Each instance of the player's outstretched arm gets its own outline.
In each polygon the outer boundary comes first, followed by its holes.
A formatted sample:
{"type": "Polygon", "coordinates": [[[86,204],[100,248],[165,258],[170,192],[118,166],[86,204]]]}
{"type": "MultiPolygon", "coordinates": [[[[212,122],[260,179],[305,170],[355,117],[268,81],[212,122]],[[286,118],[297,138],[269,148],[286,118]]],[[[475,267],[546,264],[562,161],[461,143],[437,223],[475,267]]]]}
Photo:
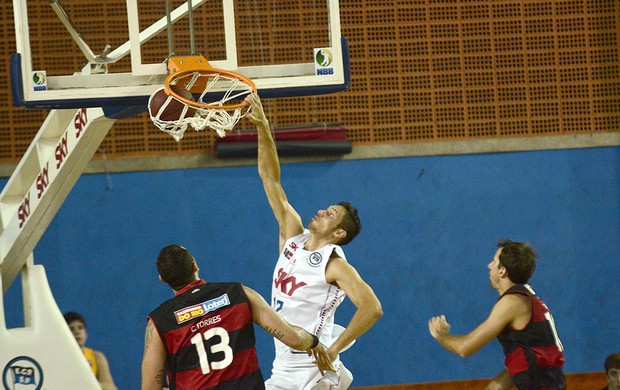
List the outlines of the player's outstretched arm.
{"type": "Polygon", "coordinates": [[[252,289],[244,285],[245,292],[252,306],[253,317],[253,321],[258,325],[280,341],[294,349],[307,351],[315,357],[317,365],[321,371],[328,370],[334,370],[332,366],[332,362],[323,345],[318,342],[318,338],[301,328],[290,324],[286,321],[269,306],[262,296],[252,289]]]}
{"type": "Polygon", "coordinates": [[[346,294],[357,309],[346,328],[328,350],[329,353],[333,360],[338,354],[342,350],[372,327],[377,320],[383,315],[382,306],[371,287],[364,281],[354,267],[340,257],[332,257],[326,269],[326,278],[329,283],[337,285],[346,292],[346,294]]]}
{"type": "Polygon", "coordinates": [[[253,124],[257,126],[258,142],[258,169],[268,201],[279,224],[280,234],[280,251],[287,239],[303,232],[303,225],[300,216],[289,203],[286,195],[281,184],[280,165],[275,142],[272,135],[269,122],[264,112],[259,96],[255,93],[247,96],[246,101],[250,102],[251,110],[245,115],[253,124]]]}
{"type": "Polygon", "coordinates": [[[509,295],[503,297],[496,303],[487,319],[467,335],[453,335],[449,333],[450,325],[446,320],[444,315],[434,317],[429,320],[429,330],[432,336],[447,350],[457,354],[462,357],[466,357],[475,353],[499,335],[505,327],[512,323],[519,316],[525,311],[529,310],[529,307],[523,302],[521,298],[514,295],[509,295]]]}
{"type": "Polygon", "coordinates": [[[145,347],[142,364],[142,379],[141,390],[161,390],[164,377],[164,365],[166,355],[162,340],[161,339],[151,320],[148,319],[145,335],[145,347]]]}

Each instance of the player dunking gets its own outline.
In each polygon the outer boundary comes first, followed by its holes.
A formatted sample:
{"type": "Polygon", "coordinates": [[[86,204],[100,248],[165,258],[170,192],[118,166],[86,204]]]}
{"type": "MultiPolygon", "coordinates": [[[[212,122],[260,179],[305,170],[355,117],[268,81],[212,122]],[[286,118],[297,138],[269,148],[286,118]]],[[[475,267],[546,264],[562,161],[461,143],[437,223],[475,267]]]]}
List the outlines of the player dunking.
{"type": "Polygon", "coordinates": [[[352,381],[352,375],[339,360],[339,353],[369,329],[382,315],[381,305],[372,289],[361,277],[354,267],[349,264],[340,245],[345,245],[359,233],[361,226],[356,209],[346,202],[330,206],[314,215],[305,230],[299,214],[289,203],[280,181],[280,166],[274,139],[258,95],[252,94],[245,99],[251,104],[251,111],[246,115],[258,128],[258,170],[270,205],[279,225],[279,242],[280,256],[275,267],[272,283],[272,306],[289,322],[317,335],[323,344],[328,346],[328,353],[334,363],[335,372],[328,372],[322,375],[306,354],[300,354],[275,339],[276,356],[273,365],[271,378],[266,381],[266,389],[309,390],[315,388],[347,389],[352,381]],[[357,309],[347,327],[339,334],[334,330],[339,327],[333,323],[335,311],[347,295],[357,309]]]}

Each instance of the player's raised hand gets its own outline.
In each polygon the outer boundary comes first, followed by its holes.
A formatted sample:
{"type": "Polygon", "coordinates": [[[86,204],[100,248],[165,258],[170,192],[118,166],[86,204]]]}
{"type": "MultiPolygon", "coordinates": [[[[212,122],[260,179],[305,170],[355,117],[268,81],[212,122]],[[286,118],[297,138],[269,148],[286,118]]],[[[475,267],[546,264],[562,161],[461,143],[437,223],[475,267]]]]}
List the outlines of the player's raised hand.
{"type": "Polygon", "coordinates": [[[251,110],[248,110],[245,115],[253,124],[257,125],[265,125],[269,123],[265,115],[259,96],[255,93],[252,93],[246,96],[245,101],[250,104],[251,110]]]}
{"type": "Polygon", "coordinates": [[[445,320],[445,315],[436,316],[431,318],[428,323],[430,332],[432,336],[436,339],[442,335],[448,334],[450,330],[450,324],[445,320]]]}

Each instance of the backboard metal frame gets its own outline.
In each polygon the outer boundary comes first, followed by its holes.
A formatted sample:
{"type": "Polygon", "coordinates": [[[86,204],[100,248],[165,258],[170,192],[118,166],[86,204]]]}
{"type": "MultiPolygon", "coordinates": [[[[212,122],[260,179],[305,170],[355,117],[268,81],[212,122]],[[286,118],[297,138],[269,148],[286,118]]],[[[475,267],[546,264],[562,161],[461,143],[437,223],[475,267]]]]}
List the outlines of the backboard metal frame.
{"type": "MultiPolygon", "coordinates": [[[[11,76],[14,105],[20,107],[45,109],[120,106],[137,106],[146,105],[149,95],[162,86],[167,73],[165,58],[161,63],[142,63],[141,46],[168,28],[166,14],[143,31],[139,30],[139,12],[136,0],[127,0],[127,12],[129,40],[123,44],[101,56],[95,56],[74,26],[58,0],[50,0],[50,4],[68,31],[67,36],[72,38],[84,55],[87,63],[82,70],[71,75],[47,76],[44,69],[34,69],[31,57],[32,48],[29,33],[28,0],[13,0],[16,31],[16,42],[17,52],[11,56],[11,76]],[[107,64],[115,62],[129,55],[131,59],[131,73],[107,73],[107,64]]],[[[211,66],[243,74],[254,81],[261,96],[270,97],[306,96],[344,91],[349,87],[350,77],[348,44],[340,31],[340,18],[338,0],[326,0],[329,24],[328,29],[330,47],[326,48],[334,57],[327,72],[319,72],[317,63],[303,63],[245,66],[238,66],[234,0],[220,0],[222,4],[225,32],[226,59],[217,61],[209,61],[211,66]]],[[[187,2],[171,11],[170,16],[173,23],[187,16],[189,11],[187,2]]],[[[206,0],[192,0],[192,9],[203,6],[206,0]]]]}

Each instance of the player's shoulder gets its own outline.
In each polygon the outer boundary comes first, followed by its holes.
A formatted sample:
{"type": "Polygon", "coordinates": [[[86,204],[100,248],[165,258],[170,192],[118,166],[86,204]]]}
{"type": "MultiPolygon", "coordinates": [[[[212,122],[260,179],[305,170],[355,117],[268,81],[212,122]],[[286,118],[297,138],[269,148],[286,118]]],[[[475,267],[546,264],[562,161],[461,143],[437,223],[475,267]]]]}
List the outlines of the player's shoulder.
{"type": "Polygon", "coordinates": [[[329,261],[339,263],[344,265],[345,264],[349,266],[351,266],[347,260],[345,256],[341,255],[338,251],[332,250],[329,256],[329,261]]]}
{"type": "Polygon", "coordinates": [[[520,313],[529,312],[531,307],[531,302],[528,296],[524,294],[511,293],[502,295],[495,305],[494,308],[502,312],[511,314],[512,315],[519,315],[520,313]]]}
{"type": "Polygon", "coordinates": [[[340,278],[339,277],[345,274],[352,273],[358,273],[354,266],[349,263],[346,259],[340,256],[333,251],[330,257],[326,266],[326,273],[330,273],[332,277],[340,278]]]}
{"type": "Polygon", "coordinates": [[[503,302],[505,304],[522,304],[520,303],[529,301],[529,297],[525,294],[521,293],[510,292],[512,293],[507,293],[502,295],[498,300],[497,303],[503,302]]]}

